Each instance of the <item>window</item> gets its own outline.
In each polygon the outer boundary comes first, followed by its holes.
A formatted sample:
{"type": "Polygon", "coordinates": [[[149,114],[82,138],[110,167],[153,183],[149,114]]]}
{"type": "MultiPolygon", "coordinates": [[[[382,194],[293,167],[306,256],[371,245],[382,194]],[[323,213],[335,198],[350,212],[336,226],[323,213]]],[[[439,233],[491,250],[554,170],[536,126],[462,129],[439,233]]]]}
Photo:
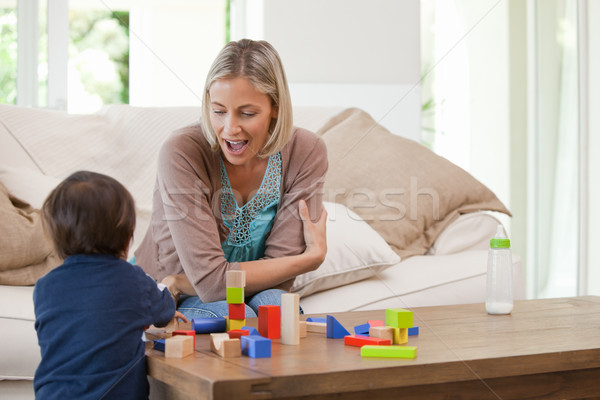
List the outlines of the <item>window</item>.
{"type": "Polygon", "coordinates": [[[35,1],[0,0],[0,83],[0,102],[4,103],[64,109],[74,113],[90,113],[107,104],[124,103],[141,106],[160,106],[199,105],[204,79],[212,61],[225,42],[228,29],[228,0],[175,0],[168,2],[140,2],[128,0],[103,1],[97,0],[69,0],[35,1]]]}

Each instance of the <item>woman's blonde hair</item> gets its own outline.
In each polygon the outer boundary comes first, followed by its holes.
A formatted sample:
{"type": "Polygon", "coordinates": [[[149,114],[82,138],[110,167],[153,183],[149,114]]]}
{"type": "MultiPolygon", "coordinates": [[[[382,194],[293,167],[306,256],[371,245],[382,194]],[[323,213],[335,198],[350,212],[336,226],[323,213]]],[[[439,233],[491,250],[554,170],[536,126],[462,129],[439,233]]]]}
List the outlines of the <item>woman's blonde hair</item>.
{"type": "Polygon", "coordinates": [[[270,135],[266,143],[259,153],[258,157],[267,157],[280,151],[291,138],[293,123],[293,114],[288,85],[282,63],[278,54],[272,45],[265,41],[255,41],[248,39],[229,42],[220,52],[213,63],[206,78],[202,102],[202,118],[201,122],[204,135],[215,152],[219,149],[219,142],[210,122],[210,87],[216,80],[225,79],[231,79],[239,77],[247,78],[256,89],[270,97],[273,105],[278,108],[278,115],[274,125],[270,127],[270,135]]]}

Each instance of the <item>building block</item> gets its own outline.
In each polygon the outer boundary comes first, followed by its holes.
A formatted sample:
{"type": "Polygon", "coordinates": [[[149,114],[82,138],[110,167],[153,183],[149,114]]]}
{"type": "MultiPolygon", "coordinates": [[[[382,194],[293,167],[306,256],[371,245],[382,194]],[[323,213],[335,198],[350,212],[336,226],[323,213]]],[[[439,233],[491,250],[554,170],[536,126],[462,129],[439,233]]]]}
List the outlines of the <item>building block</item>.
{"type": "Polygon", "coordinates": [[[414,327],[408,328],[408,336],[418,336],[419,334],[419,327],[418,326],[414,327]]]}
{"type": "Polygon", "coordinates": [[[368,324],[371,326],[369,327],[384,326],[384,321],[382,320],[368,320],[368,324]]]}
{"type": "Polygon", "coordinates": [[[413,326],[413,313],[405,309],[397,308],[395,309],[386,309],[386,324],[393,327],[402,328],[408,328],[413,326]]]}
{"type": "Polygon", "coordinates": [[[370,326],[369,322],[365,324],[362,324],[354,327],[354,333],[357,335],[368,335],[370,326]]]}
{"type": "Polygon", "coordinates": [[[394,336],[394,332],[395,328],[391,327],[379,326],[374,326],[369,329],[369,336],[376,338],[380,338],[390,340],[393,344],[394,336]]]}
{"type": "Polygon", "coordinates": [[[227,332],[229,336],[229,338],[234,339],[236,338],[240,340],[241,336],[245,336],[249,335],[249,331],[244,329],[240,329],[238,330],[231,330],[227,332]]]}
{"type": "Polygon", "coordinates": [[[301,339],[307,337],[307,325],[306,321],[299,321],[299,335],[301,339]]]}
{"type": "Polygon", "coordinates": [[[229,304],[243,304],[244,302],[244,288],[242,287],[227,287],[226,290],[226,302],[229,304]]]}
{"type": "Polygon", "coordinates": [[[322,317],[309,317],[305,320],[308,322],[326,323],[327,321],[327,319],[322,317]]]}
{"type": "Polygon", "coordinates": [[[228,331],[233,330],[237,330],[242,329],[243,326],[245,326],[245,319],[237,320],[239,319],[231,319],[227,317],[226,318],[226,330],[228,331]]]}
{"type": "Polygon", "coordinates": [[[299,333],[299,294],[285,293],[281,295],[281,343],[287,345],[299,345],[300,340],[299,333]]]}
{"type": "Polygon", "coordinates": [[[404,344],[408,342],[408,328],[398,328],[392,327],[394,334],[393,344],[404,344]]]}
{"type": "Polygon", "coordinates": [[[226,332],[226,320],[223,316],[218,318],[196,318],[192,319],[191,324],[191,329],[195,331],[198,334],[212,333],[219,332],[226,332]]]}
{"type": "Polygon", "coordinates": [[[327,315],[327,338],[340,339],[351,334],[331,315],[327,315]]]}
{"type": "Polygon", "coordinates": [[[192,336],[182,335],[178,335],[165,339],[165,357],[170,358],[181,358],[185,357],[194,353],[193,340],[192,336]]]}
{"type": "Polygon", "coordinates": [[[318,322],[311,322],[307,321],[306,324],[307,332],[311,332],[318,333],[326,334],[327,332],[327,325],[326,323],[318,322]]]}
{"type": "Polygon", "coordinates": [[[239,304],[228,304],[228,315],[229,319],[241,320],[245,319],[245,305],[246,304],[243,303],[239,304]]]}
{"type": "Polygon", "coordinates": [[[270,339],[279,339],[281,336],[281,307],[277,305],[261,305],[258,310],[259,326],[259,332],[261,336],[266,337],[270,339]]]}
{"type": "Polygon", "coordinates": [[[409,346],[378,346],[366,345],[361,347],[361,357],[374,357],[397,358],[415,358],[417,354],[417,347],[409,346]]]}
{"type": "Polygon", "coordinates": [[[253,327],[248,326],[244,326],[240,329],[248,331],[248,335],[253,336],[253,335],[257,336],[261,336],[260,335],[257,329],[253,327]]]}
{"type": "Polygon", "coordinates": [[[243,288],[246,284],[246,280],[245,271],[241,270],[230,270],[226,272],[226,287],[239,288],[243,288]]]}
{"type": "Polygon", "coordinates": [[[247,336],[241,336],[241,350],[243,354],[248,356],[252,358],[267,358],[271,357],[271,340],[257,335],[251,335],[247,336]]]}
{"type": "Polygon", "coordinates": [[[390,339],[375,338],[367,336],[361,335],[350,335],[344,337],[344,344],[352,346],[361,347],[365,345],[380,345],[378,346],[386,345],[390,345],[391,343],[390,339]]]}
{"type": "Polygon", "coordinates": [[[158,339],[153,341],[153,348],[159,351],[165,352],[165,339],[158,339]]]}
{"type": "Polygon", "coordinates": [[[231,339],[228,333],[211,333],[211,350],[215,353],[224,358],[241,357],[241,342],[239,338],[231,339]]]}
{"type": "Polygon", "coordinates": [[[193,346],[195,349],[195,337],[196,333],[195,330],[175,330],[177,331],[173,331],[172,334],[173,336],[180,335],[184,335],[191,336],[193,339],[193,346]]]}

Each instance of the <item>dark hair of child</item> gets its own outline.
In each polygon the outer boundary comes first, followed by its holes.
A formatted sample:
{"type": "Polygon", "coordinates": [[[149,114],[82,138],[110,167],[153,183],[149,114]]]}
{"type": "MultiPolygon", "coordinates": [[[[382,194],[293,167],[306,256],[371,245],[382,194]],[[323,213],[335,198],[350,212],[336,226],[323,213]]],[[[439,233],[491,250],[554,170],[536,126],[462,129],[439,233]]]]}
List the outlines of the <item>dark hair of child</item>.
{"type": "Polygon", "coordinates": [[[106,254],[115,256],[119,258],[125,258],[135,229],[135,207],[133,198],[124,186],[115,179],[103,174],[86,171],[78,171],[69,176],[53,190],[45,201],[42,210],[44,225],[55,245],[57,253],[63,258],[77,254],[106,254]]]}

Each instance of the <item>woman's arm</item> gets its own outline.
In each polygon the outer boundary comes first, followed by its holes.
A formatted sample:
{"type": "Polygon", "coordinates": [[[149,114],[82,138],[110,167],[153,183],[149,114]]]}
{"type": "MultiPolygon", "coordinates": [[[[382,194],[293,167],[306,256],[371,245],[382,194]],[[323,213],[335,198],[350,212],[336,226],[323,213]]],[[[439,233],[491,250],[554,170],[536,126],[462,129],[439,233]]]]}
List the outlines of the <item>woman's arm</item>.
{"type": "MultiPolygon", "coordinates": [[[[291,279],[300,274],[316,269],[324,261],[327,250],[326,237],[326,224],[327,214],[324,208],[320,217],[316,223],[312,223],[306,202],[299,201],[299,212],[303,225],[304,240],[306,244],[306,250],[301,254],[281,257],[274,259],[264,259],[240,263],[242,270],[246,271],[246,279],[245,294],[251,295],[291,279]]],[[[196,295],[194,288],[185,274],[167,276],[161,283],[165,284],[177,302],[181,294],[196,295]]]]}

